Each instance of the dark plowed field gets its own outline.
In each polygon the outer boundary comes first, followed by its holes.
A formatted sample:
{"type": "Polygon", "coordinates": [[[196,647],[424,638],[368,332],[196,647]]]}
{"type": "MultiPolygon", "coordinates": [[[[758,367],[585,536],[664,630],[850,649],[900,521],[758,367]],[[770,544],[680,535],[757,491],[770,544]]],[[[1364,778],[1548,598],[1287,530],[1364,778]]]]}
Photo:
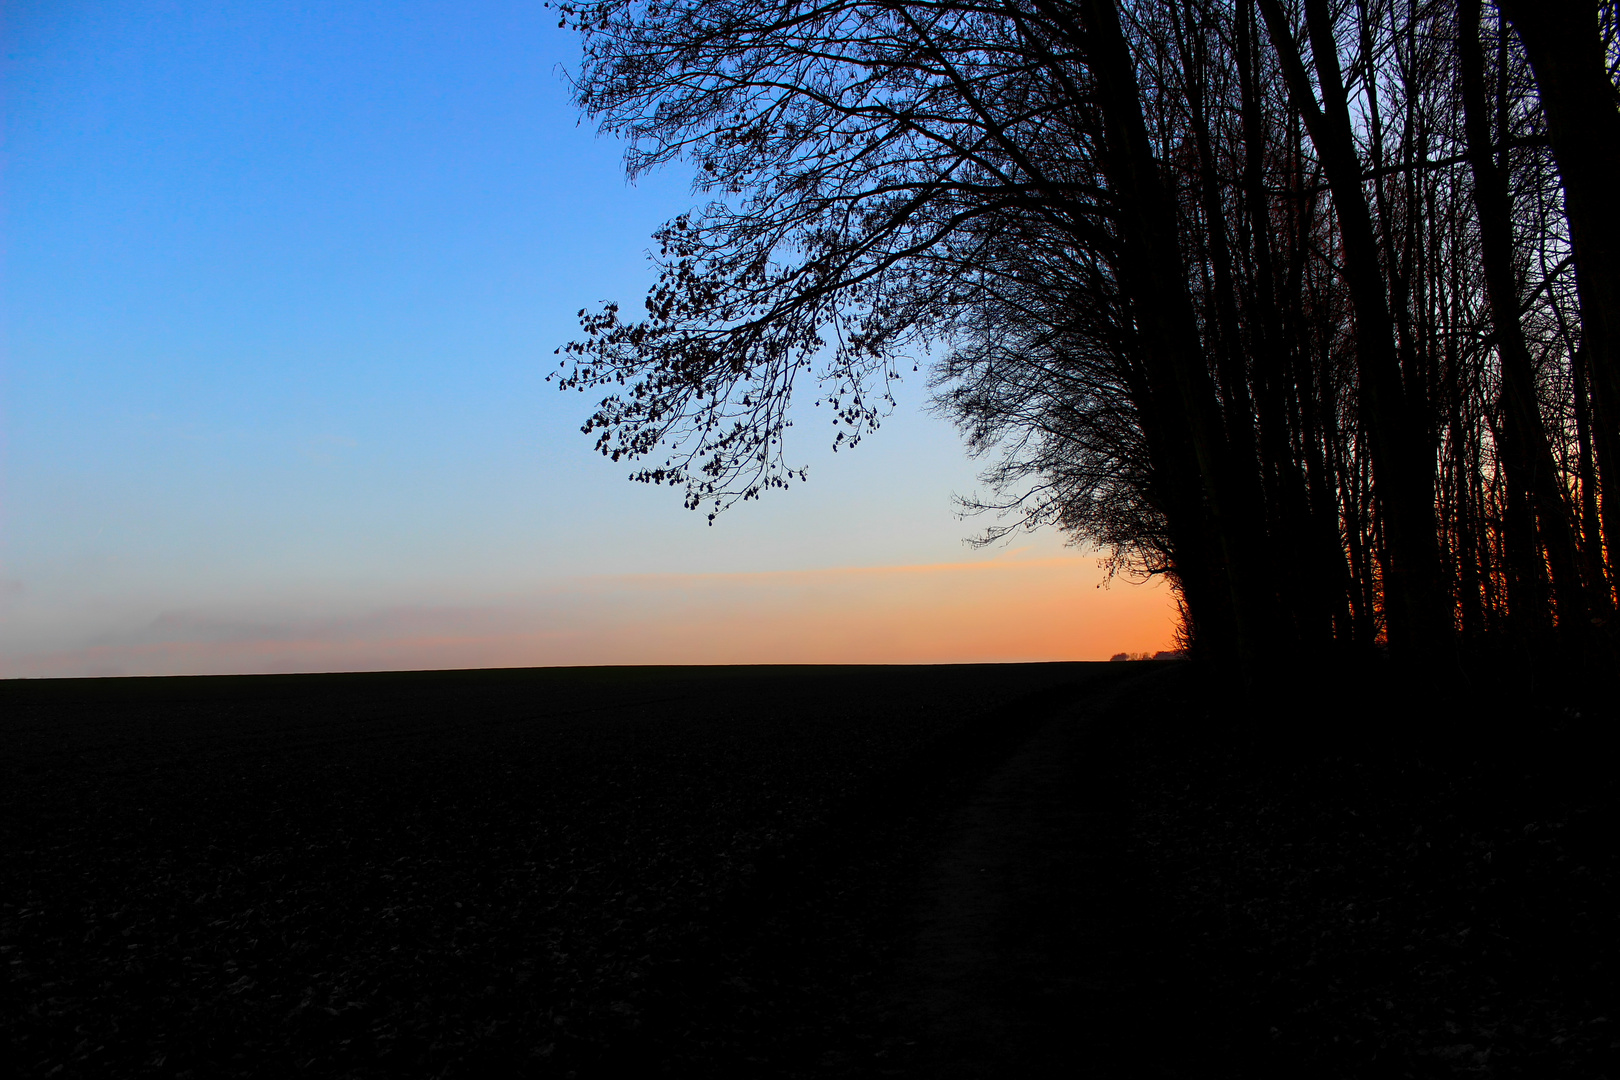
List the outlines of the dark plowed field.
{"type": "Polygon", "coordinates": [[[1620,859],[1615,842],[1614,694],[1601,684],[1585,700],[1402,692],[1371,668],[1339,681],[1281,674],[1267,692],[1228,693],[1191,663],[936,667],[601,669],[0,683],[0,957],[5,973],[0,1059],[28,1077],[791,1076],[1403,1077],[1620,1076],[1620,859]]]}
{"type": "Polygon", "coordinates": [[[785,1062],[809,1052],[878,945],[818,923],[847,917],[863,928],[881,921],[883,887],[869,888],[840,915],[840,868],[911,820],[906,800],[948,799],[991,756],[1071,696],[1062,686],[1120,676],[1120,665],[1016,665],[914,668],[579,669],[0,683],[4,749],[0,912],[10,1056],[28,1076],[477,1074],[517,1063],[563,1074],[621,1063],[694,1070],[719,1062],[785,1062]]]}

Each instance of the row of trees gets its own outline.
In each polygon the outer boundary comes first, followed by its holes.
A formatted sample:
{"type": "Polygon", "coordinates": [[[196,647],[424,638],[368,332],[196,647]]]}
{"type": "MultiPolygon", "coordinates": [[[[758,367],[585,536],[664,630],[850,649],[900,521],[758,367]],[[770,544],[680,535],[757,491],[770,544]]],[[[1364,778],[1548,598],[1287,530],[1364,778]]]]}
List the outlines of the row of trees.
{"type": "Polygon", "coordinates": [[[641,461],[635,479],[684,486],[689,505],[713,511],[802,477],[782,454],[795,389],[806,382],[841,446],[878,426],[902,367],[931,356],[934,398],[992,464],[989,539],[1015,528],[1050,524],[1112,553],[1115,570],[1171,577],[1194,648],[1236,661],[1387,645],[1410,662],[1448,663],[1474,645],[1505,640],[1598,656],[1611,648],[1620,552],[1620,208],[1609,194],[1620,174],[1616,5],[1561,0],[1273,0],[981,0],[975,4],[837,0],[609,1],[561,8],[585,39],[577,102],[627,144],[632,175],[678,158],[694,162],[711,203],[659,232],[659,278],[638,318],[588,311],[556,377],[565,389],[609,389],[586,427],[606,455],[641,461]]]}

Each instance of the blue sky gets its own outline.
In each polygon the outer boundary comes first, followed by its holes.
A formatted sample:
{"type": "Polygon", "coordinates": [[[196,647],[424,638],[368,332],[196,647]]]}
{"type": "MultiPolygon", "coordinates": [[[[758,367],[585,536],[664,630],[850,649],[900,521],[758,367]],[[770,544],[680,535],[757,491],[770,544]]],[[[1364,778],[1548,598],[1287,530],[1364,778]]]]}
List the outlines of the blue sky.
{"type": "MultiPolygon", "coordinates": [[[[779,636],[776,656],[757,656],[758,626],[792,626],[818,587],[765,588],[772,575],[866,567],[959,566],[1023,560],[1024,600],[1098,580],[1094,561],[1046,536],[1015,550],[967,551],[950,496],[973,489],[973,469],[948,426],[922,413],[920,378],[902,387],[902,407],[878,437],[836,457],[807,436],[795,447],[811,482],[727,513],[710,529],[670,491],[633,485],[577,431],[590,402],[543,384],[555,348],[574,335],[574,312],[612,298],[635,306],[648,283],[648,236],[661,221],[698,203],[679,168],[627,185],[618,144],[580,123],[563,79],[579,43],[536,3],[13,2],[4,7],[4,144],[0,262],[0,674],[14,675],[737,658],[816,659],[779,636]],[[728,627],[696,654],[680,625],[699,608],[728,627]],[[704,582],[684,609],[667,590],[686,580],[704,582]],[[628,581],[663,583],[642,603],[628,581]],[[644,644],[658,618],[667,647],[644,644]]],[[[910,585],[883,586],[870,579],[847,599],[903,639],[908,603],[925,623],[940,618],[910,585]]],[[[984,643],[903,651],[911,659],[979,659],[984,643]]],[[[1121,630],[1119,649],[1163,646],[1150,630],[1121,630]]],[[[1155,590],[1144,602],[1161,630],[1166,598],[1155,590]]],[[[886,659],[879,638],[854,634],[871,660],[886,659]]]]}

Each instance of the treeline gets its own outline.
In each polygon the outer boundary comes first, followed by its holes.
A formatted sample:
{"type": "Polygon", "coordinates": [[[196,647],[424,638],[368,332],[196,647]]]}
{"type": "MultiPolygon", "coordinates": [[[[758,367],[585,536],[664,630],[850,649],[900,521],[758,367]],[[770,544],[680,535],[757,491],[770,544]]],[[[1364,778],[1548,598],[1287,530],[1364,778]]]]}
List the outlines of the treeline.
{"type": "Polygon", "coordinates": [[[1545,0],[1345,0],[1016,0],[950,4],[708,1],[564,5],[586,44],[576,87],[581,108],[628,141],[631,175],[677,158],[694,162],[712,203],[660,231],[660,278],[633,322],[613,306],[588,314],[556,377],[565,389],[612,388],[585,427],[611,457],[647,458],[634,478],[684,485],[689,505],[714,510],[803,476],[781,456],[794,387],[808,374],[839,446],[878,426],[901,368],[931,357],[935,401],[992,462],[989,537],[1045,524],[1109,551],[1119,572],[1168,575],[1182,599],[1189,645],[1236,662],[1387,647],[1408,662],[1446,665],[1499,644],[1602,663],[1613,656],[1620,542],[1620,57],[1616,5],[1545,0]]]}

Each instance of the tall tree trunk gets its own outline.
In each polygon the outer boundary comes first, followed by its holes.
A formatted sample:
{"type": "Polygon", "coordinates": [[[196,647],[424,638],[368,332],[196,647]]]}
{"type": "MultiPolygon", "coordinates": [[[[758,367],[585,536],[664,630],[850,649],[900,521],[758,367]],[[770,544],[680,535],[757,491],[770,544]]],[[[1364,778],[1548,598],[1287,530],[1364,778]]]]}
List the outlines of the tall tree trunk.
{"type": "Polygon", "coordinates": [[[1445,652],[1453,631],[1437,587],[1440,578],[1433,498],[1433,471],[1417,419],[1408,403],[1395,344],[1395,333],[1379,264],[1378,245],[1363,188],[1333,31],[1325,0],[1305,0],[1307,24],[1324,103],[1319,107],[1279,0],[1258,0],[1289,89],[1319,155],[1337,211],[1346,282],[1355,312],[1359,394],[1371,447],[1384,544],[1384,608],[1391,651],[1406,661],[1419,662],[1445,652]]]}
{"type": "Polygon", "coordinates": [[[1194,50],[1187,40],[1189,34],[1202,35],[1202,29],[1190,19],[1184,27],[1179,4],[1171,3],[1170,11],[1175,29],[1199,171],[1199,196],[1205,217],[1215,314],[1215,349],[1227,439],[1236,466],[1258,476],[1259,469],[1252,403],[1243,362],[1229,240],[1205,104],[1204,49],[1194,50]]]}
{"type": "MultiPolygon", "coordinates": [[[[1317,616],[1323,605],[1315,587],[1303,486],[1291,453],[1279,379],[1281,367],[1273,349],[1281,336],[1268,331],[1262,320],[1252,342],[1255,394],[1250,393],[1232,252],[1206,99],[1209,62],[1205,29],[1196,19],[1198,11],[1190,6],[1184,28],[1177,3],[1170,6],[1186,86],[1190,121],[1199,165],[1200,193],[1207,229],[1217,332],[1217,365],[1230,454],[1246,507],[1241,512],[1247,520],[1266,523],[1265,531],[1250,530],[1266,542],[1263,557],[1276,583],[1268,600],[1277,613],[1274,639],[1295,646],[1325,647],[1331,640],[1331,620],[1317,616]]],[[[1244,187],[1259,189],[1259,175],[1250,176],[1263,150],[1263,132],[1245,118],[1246,159],[1244,187]]],[[[1268,230],[1259,233],[1266,296],[1262,307],[1275,321],[1275,298],[1270,271],[1268,230]]]]}
{"type": "Polygon", "coordinates": [[[1601,493],[1600,502],[1611,580],[1620,575],[1620,201],[1614,194],[1620,179],[1620,100],[1607,72],[1595,3],[1572,0],[1500,0],[1499,6],[1520,37],[1533,70],[1553,152],[1564,187],[1566,210],[1575,257],[1584,344],[1587,351],[1601,493]]]}
{"type": "Polygon", "coordinates": [[[1307,477],[1296,460],[1290,436],[1296,431],[1315,475],[1321,474],[1313,414],[1307,405],[1291,417],[1288,402],[1297,367],[1291,360],[1282,328],[1272,246],[1272,225],[1264,182],[1265,127],[1260,107],[1252,0],[1238,0],[1235,25],[1244,167],[1240,179],[1242,218],[1254,268],[1254,283],[1247,304],[1254,311],[1250,324],[1250,349],[1253,359],[1261,474],[1270,513],[1275,553],[1289,562],[1291,623],[1308,648],[1323,649],[1333,644],[1336,600],[1343,600],[1343,555],[1338,542],[1336,513],[1329,531],[1318,530],[1312,514],[1307,477]]]}
{"type": "Polygon", "coordinates": [[[1590,611],[1581,578],[1578,549],[1537,399],[1533,366],[1520,318],[1520,300],[1514,271],[1510,198],[1507,183],[1494,158],[1486,105],[1484,58],[1479,39],[1480,0],[1459,0],[1458,51],[1464,109],[1464,127],[1474,180],[1473,198],[1478,218],[1481,253],[1488,300],[1501,368],[1503,408],[1504,459],[1510,491],[1507,523],[1510,581],[1517,582],[1517,595],[1510,594],[1510,616],[1531,628],[1548,622],[1543,606],[1539,547],[1545,547],[1561,629],[1567,634],[1585,637],[1590,611]]]}
{"type": "MultiPolygon", "coordinates": [[[[1445,296],[1443,346],[1444,378],[1453,507],[1455,526],[1454,543],[1461,627],[1465,641],[1473,641],[1486,631],[1482,591],[1482,573],[1489,569],[1480,561],[1478,534],[1484,530],[1474,499],[1473,472],[1469,455],[1472,444],[1464,417],[1464,381],[1457,329],[1463,304],[1462,269],[1455,258],[1446,258],[1445,263],[1445,296]]],[[[1448,240],[1456,251],[1460,223],[1448,219],[1448,240]]]]}
{"type": "Polygon", "coordinates": [[[1211,561],[1225,572],[1235,635],[1232,652],[1247,668],[1258,663],[1274,646],[1275,616],[1262,559],[1263,537],[1223,428],[1220,404],[1206,365],[1180,247],[1175,205],[1161,175],[1149,141],[1133,64],[1113,0],[1079,0],[1081,36],[1096,84],[1105,133],[1105,166],[1119,211],[1122,263],[1138,320],[1144,356],[1156,398],[1181,417],[1196,466],[1194,474],[1177,482],[1200,485],[1208,516],[1211,561]]]}
{"type": "Polygon", "coordinates": [[[1594,442],[1589,394],[1590,376],[1585,349],[1576,349],[1572,362],[1574,415],[1577,443],[1577,472],[1580,484],[1582,551],[1589,579],[1593,584],[1592,595],[1598,612],[1605,617],[1613,612],[1613,594],[1604,563],[1602,531],[1598,506],[1598,483],[1593,446],[1594,442]]]}

